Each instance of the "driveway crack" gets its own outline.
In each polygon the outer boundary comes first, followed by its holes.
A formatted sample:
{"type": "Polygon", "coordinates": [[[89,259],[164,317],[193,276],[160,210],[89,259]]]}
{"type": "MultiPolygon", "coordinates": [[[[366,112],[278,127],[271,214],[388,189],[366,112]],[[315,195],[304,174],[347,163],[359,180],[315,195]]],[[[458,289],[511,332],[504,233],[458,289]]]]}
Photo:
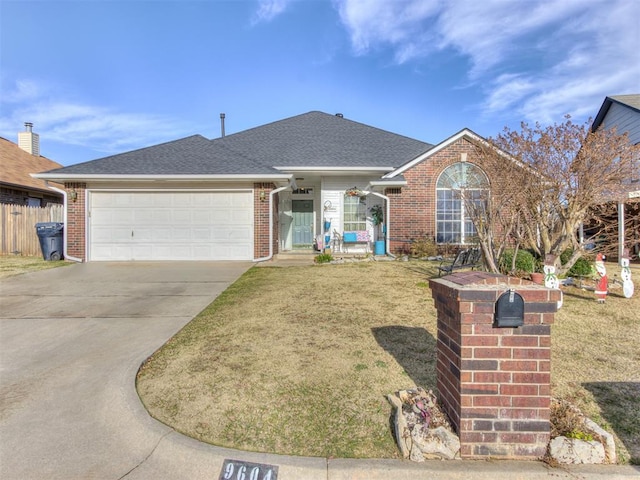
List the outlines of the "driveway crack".
{"type": "Polygon", "coordinates": [[[134,471],[142,465],[147,462],[147,461],[154,453],[162,441],[173,432],[172,431],[168,431],[160,437],[147,456],[136,465],[119,478],[117,479],[120,480],[124,479],[127,477],[134,471]]]}

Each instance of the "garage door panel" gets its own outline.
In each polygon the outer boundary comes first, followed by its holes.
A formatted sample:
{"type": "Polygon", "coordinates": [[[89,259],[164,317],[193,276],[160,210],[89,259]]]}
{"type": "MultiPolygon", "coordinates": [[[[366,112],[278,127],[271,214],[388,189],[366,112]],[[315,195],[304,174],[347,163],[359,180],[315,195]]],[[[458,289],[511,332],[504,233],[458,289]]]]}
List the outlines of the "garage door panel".
{"type": "Polygon", "coordinates": [[[225,225],[246,225],[251,222],[252,218],[252,213],[247,211],[236,209],[226,211],[218,211],[212,212],[212,221],[215,222],[221,223],[225,225]]]}
{"type": "Polygon", "coordinates": [[[153,244],[138,244],[131,247],[131,252],[134,260],[154,260],[153,253],[153,244]]]}
{"type": "Polygon", "coordinates": [[[134,212],[127,209],[113,209],[99,208],[93,207],[91,213],[91,220],[93,225],[111,225],[118,224],[131,225],[134,220],[134,212]]]}
{"type": "Polygon", "coordinates": [[[223,208],[227,208],[230,207],[234,205],[232,197],[219,197],[212,199],[211,207],[223,208]]]}
{"type": "Polygon", "coordinates": [[[103,244],[104,243],[114,243],[129,242],[132,236],[132,232],[131,228],[105,227],[99,227],[92,230],[92,238],[95,242],[103,244]]]}
{"type": "Polygon", "coordinates": [[[241,210],[240,211],[236,211],[235,219],[235,223],[242,224],[247,224],[251,222],[252,222],[253,216],[251,211],[241,210]]]}
{"type": "Polygon", "coordinates": [[[205,210],[199,209],[192,212],[192,216],[191,218],[193,224],[202,225],[210,225],[221,220],[216,216],[214,211],[209,210],[205,210]]]}
{"type": "Polygon", "coordinates": [[[247,228],[234,228],[228,227],[226,228],[222,228],[214,232],[214,239],[225,242],[230,242],[235,239],[240,239],[246,242],[250,240],[252,233],[251,229],[247,228]]]}
{"type": "Polygon", "coordinates": [[[90,240],[90,260],[249,260],[253,258],[253,194],[248,192],[91,192],[90,240]]]}

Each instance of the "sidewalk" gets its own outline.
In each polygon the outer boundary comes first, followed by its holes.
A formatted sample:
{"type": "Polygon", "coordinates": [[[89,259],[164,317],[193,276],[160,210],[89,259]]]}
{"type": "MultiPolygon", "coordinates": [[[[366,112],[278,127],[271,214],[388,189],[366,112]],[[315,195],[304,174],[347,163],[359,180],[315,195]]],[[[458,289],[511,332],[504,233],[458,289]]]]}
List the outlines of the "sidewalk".
{"type": "MultiPolygon", "coordinates": [[[[146,460],[122,478],[127,480],[168,479],[212,479],[225,478],[222,474],[225,459],[243,461],[264,466],[255,480],[264,480],[264,467],[277,467],[277,480],[459,480],[463,479],[484,480],[627,480],[640,478],[640,466],[598,465],[578,465],[553,468],[541,462],[464,460],[452,461],[442,461],[434,460],[421,463],[415,463],[407,460],[349,459],[332,459],[286,456],[245,452],[211,446],[173,432],[163,439],[146,460]]],[[[242,478],[237,471],[229,479],[242,478]]],[[[250,472],[246,472],[245,480],[250,480],[250,472]]]]}

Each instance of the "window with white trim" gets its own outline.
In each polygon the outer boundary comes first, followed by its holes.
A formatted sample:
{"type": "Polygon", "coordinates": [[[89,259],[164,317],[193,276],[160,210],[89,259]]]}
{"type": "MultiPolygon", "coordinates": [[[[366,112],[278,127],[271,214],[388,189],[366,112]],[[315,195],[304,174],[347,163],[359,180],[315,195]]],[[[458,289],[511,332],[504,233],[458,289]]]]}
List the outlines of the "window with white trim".
{"type": "Polygon", "coordinates": [[[366,230],[366,205],[359,196],[352,196],[346,195],[344,198],[344,202],[343,225],[344,231],[361,231],[366,230]]]}
{"type": "Polygon", "coordinates": [[[436,194],[437,198],[436,215],[436,243],[470,244],[477,234],[470,215],[469,208],[472,204],[479,206],[485,201],[489,186],[487,178],[483,171],[478,167],[468,162],[460,162],[452,165],[444,170],[437,181],[436,194]]]}

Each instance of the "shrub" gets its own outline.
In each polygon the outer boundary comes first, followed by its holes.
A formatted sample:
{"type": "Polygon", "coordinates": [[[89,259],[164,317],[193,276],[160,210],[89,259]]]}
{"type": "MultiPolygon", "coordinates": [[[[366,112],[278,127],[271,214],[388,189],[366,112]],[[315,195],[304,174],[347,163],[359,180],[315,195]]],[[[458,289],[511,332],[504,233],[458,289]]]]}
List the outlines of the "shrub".
{"type": "MultiPolygon", "coordinates": [[[[519,249],[517,253],[515,265],[515,274],[523,273],[527,274],[535,271],[536,267],[536,261],[532,253],[526,250],[519,249]]],[[[512,250],[505,250],[500,259],[499,264],[500,271],[505,274],[511,273],[512,268],[512,262],[514,251],[512,250]]]]}
{"type": "Polygon", "coordinates": [[[314,258],[314,262],[319,264],[326,263],[333,261],[333,258],[331,254],[325,253],[323,253],[318,255],[314,258]]]}
{"type": "Polygon", "coordinates": [[[411,243],[410,252],[413,257],[423,258],[424,257],[437,256],[437,246],[432,238],[425,237],[415,240],[411,243]]]}
{"type": "MultiPolygon", "coordinates": [[[[571,268],[567,273],[567,276],[591,276],[594,272],[594,267],[591,260],[586,257],[580,257],[571,268]]],[[[572,254],[572,250],[565,250],[560,257],[561,263],[564,265],[568,261],[572,254]]]]}
{"type": "Polygon", "coordinates": [[[580,257],[568,272],[568,276],[591,276],[594,272],[594,266],[588,258],[580,257]]]}

